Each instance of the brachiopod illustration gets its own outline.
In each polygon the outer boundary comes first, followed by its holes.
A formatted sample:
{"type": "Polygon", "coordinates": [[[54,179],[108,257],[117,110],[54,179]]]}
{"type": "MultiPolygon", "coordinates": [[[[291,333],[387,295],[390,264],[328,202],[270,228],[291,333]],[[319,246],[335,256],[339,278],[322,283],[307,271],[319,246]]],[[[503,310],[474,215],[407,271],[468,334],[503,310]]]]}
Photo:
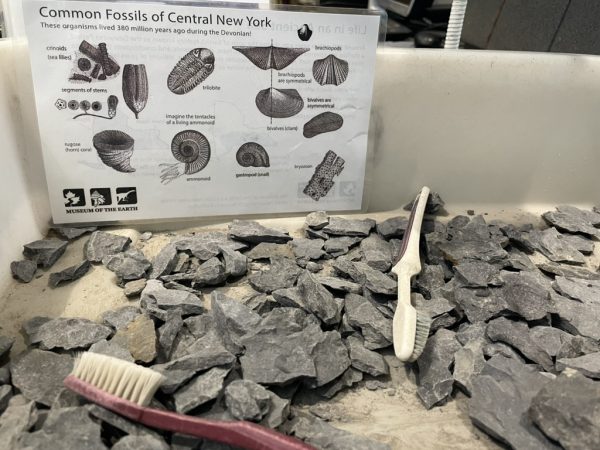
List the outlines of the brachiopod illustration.
{"type": "Polygon", "coordinates": [[[245,56],[257,67],[264,70],[272,69],[281,70],[288,66],[302,54],[310,50],[307,48],[290,48],[276,47],[272,45],[267,47],[235,46],[233,48],[245,56]]]}
{"type": "Polygon", "coordinates": [[[337,86],[343,83],[347,78],[349,71],[348,62],[338,58],[331,54],[323,59],[315,60],[313,64],[313,75],[316,81],[321,85],[331,84],[337,86]]]}
{"type": "Polygon", "coordinates": [[[253,142],[246,142],[238,150],[236,154],[236,158],[239,165],[243,167],[270,167],[268,152],[260,144],[253,142]]]}
{"type": "Polygon", "coordinates": [[[193,174],[198,172],[205,168],[210,159],[210,145],[206,137],[200,132],[193,130],[185,130],[178,133],[173,137],[171,145],[171,152],[175,158],[180,163],[168,164],[161,164],[162,169],[161,174],[161,182],[166,185],[183,174],[193,174]]]}
{"type": "Polygon", "coordinates": [[[127,173],[136,171],[130,164],[130,159],[133,154],[134,139],[126,133],[119,130],[105,130],[94,135],[93,140],[93,145],[103,163],[117,171],[127,173]]]}
{"type": "Polygon", "coordinates": [[[342,116],[336,113],[327,111],[317,115],[308,121],[303,128],[303,135],[307,138],[311,138],[323,133],[335,131],[341,128],[343,124],[343,120],[342,116]]]}
{"type": "Polygon", "coordinates": [[[304,108],[304,102],[300,95],[296,89],[284,89],[268,88],[258,92],[255,101],[256,105],[260,112],[265,115],[272,118],[286,118],[291,117],[299,113],[304,108]]]}
{"type": "Polygon", "coordinates": [[[313,32],[312,31],[308,25],[309,24],[304,24],[302,27],[297,30],[298,36],[302,41],[308,41],[311,37],[313,32]]]}
{"type": "Polygon", "coordinates": [[[122,84],[123,97],[126,104],[135,115],[137,120],[140,112],[145,108],[148,98],[148,82],[145,65],[143,64],[138,65],[126,64],[123,69],[122,84]]]}
{"type": "Polygon", "coordinates": [[[167,86],[171,92],[181,95],[189,92],[202,82],[213,72],[215,60],[213,52],[205,48],[196,48],[187,53],[174,67],[168,77],[167,82],[167,86]]]}
{"type": "Polygon", "coordinates": [[[303,191],[305,195],[310,196],[313,200],[317,201],[321,198],[327,195],[335,183],[333,180],[334,176],[338,176],[343,171],[345,162],[343,158],[339,157],[335,152],[329,150],[320,164],[318,164],[311,178],[303,191]]]}

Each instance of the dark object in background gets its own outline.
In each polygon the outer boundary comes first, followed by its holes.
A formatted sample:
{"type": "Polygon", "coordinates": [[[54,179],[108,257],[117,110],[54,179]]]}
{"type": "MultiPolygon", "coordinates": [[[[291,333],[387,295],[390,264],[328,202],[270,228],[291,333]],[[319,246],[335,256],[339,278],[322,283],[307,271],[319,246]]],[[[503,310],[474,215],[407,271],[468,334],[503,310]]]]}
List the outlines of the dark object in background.
{"type": "Polygon", "coordinates": [[[551,2],[543,0],[530,0],[526,2],[518,0],[479,0],[468,3],[464,24],[462,37],[466,47],[499,50],[534,51],[592,54],[600,54],[600,36],[597,32],[597,25],[600,18],[600,3],[596,0],[558,0],[551,2]]]}
{"type": "Polygon", "coordinates": [[[297,30],[298,35],[301,40],[304,41],[308,41],[311,37],[313,32],[312,31],[308,25],[309,24],[303,24],[302,27],[297,30]]]}

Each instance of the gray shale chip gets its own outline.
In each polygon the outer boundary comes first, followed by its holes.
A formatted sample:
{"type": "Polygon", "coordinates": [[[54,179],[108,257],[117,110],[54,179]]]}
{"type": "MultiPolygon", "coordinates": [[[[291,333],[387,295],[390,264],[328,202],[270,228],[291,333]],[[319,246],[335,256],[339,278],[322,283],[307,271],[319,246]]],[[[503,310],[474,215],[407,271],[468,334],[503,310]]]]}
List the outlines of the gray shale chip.
{"type": "Polygon", "coordinates": [[[173,396],[176,411],[184,414],[209,401],[216,399],[223,388],[225,378],[230,371],[230,368],[214,367],[193,379],[175,392],[173,396]]]}
{"type": "Polygon", "coordinates": [[[417,361],[419,369],[419,374],[417,394],[420,398],[427,409],[446,400],[451,394],[454,381],[450,368],[454,360],[454,355],[461,347],[459,343],[456,339],[455,333],[449,330],[440,329],[431,337],[427,341],[423,352],[417,361]]]}
{"type": "Polygon", "coordinates": [[[140,250],[131,249],[124,252],[106,256],[102,260],[103,264],[110,270],[115,273],[119,280],[124,281],[128,281],[135,280],[146,277],[146,272],[150,269],[151,265],[140,250]]]}
{"type": "Polygon", "coordinates": [[[557,370],[561,371],[567,368],[574,369],[586,376],[593,379],[600,379],[600,352],[594,352],[579,357],[558,359],[556,365],[557,370]]]}
{"type": "Polygon", "coordinates": [[[156,279],[162,276],[171,274],[175,268],[179,258],[178,259],[177,247],[171,243],[161,249],[152,262],[152,269],[149,275],[149,279],[156,279]]]}
{"type": "Polygon", "coordinates": [[[203,300],[196,295],[188,292],[177,290],[164,288],[162,283],[157,280],[149,280],[141,295],[141,299],[140,304],[142,308],[148,310],[151,314],[156,315],[162,320],[166,320],[166,310],[173,309],[179,309],[182,314],[201,314],[204,310],[203,300]]]}
{"type": "Polygon", "coordinates": [[[130,238],[101,231],[94,231],[91,235],[84,247],[85,258],[92,262],[100,262],[107,256],[108,256],[123,252],[131,242],[130,238]]]}
{"type": "Polygon", "coordinates": [[[317,212],[312,212],[307,215],[305,221],[306,226],[315,230],[323,229],[329,222],[328,214],[324,211],[315,211],[317,212]]]}
{"type": "Polygon", "coordinates": [[[194,287],[200,287],[218,285],[222,283],[226,280],[227,276],[224,264],[216,257],[213,257],[201,264],[194,275],[193,279],[194,287]]]}
{"type": "Polygon", "coordinates": [[[355,336],[349,336],[346,341],[346,344],[348,348],[352,367],[369,374],[375,376],[385,375],[389,374],[389,368],[382,355],[366,348],[365,347],[361,339],[355,336]]]}
{"type": "Polygon", "coordinates": [[[321,259],[325,255],[325,251],[323,249],[324,241],[319,239],[296,238],[290,242],[291,247],[296,258],[310,260],[316,260],[321,259]]]}
{"type": "Polygon", "coordinates": [[[532,422],[528,412],[532,400],[538,393],[550,380],[532,368],[514,359],[499,356],[495,356],[486,363],[480,374],[472,381],[472,396],[469,402],[469,415],[474,424],[502,442],[515,449],[558,449],[532,422]]]}
{"type": "Polygon", "coordinates": [[[225,403],[229,412],[238,420],[248,420],[257,422],[263,419],[269,411],[271,406],[271,396],[268,390],[253,381],[247,380],[234,380],[224,390],[225,403]]]}
{"type": "Polygon", "coordinates": [[[68,245],[68,242],[56,239],[44,239],[32,242],[23,246],[24,247],[23,254],[26,259],[33,261],[38,265],[44,268],[49,268],[63,255],[68,245]]]}
{"type": "Polygon", "coordinates": [[[366,348],[372,350],[387,347],[391,345],[393,339],[392,332],[392,320],[383,315],[373,304],[364,297],[353,294],[347,294],[345,298],[345,312],[349,325],[360,330],[365,340],[364,344],[366,348]]]}
{"type": "Polygon", "coordinates": [[[572,371],[563,374],[545,385],[532,399],[529,414],[532,419],[549,438],[561,444],[565,449],[574,450],[580,450],[600,448],[600,404],[598,400],[600,396],[600,384],[587,379],[577,372],[572,371]]]}
{"type": "Polygon", "coordinates": [[[577,208],[572,206],[561,205],[556,208],[556,211],[547,212],[542,215],[545,220],[559,229],[574,233],[580,233],[596,237],[600,237],[600,229],[596,228],[600,223],[600,214],[596,212],[583,210],[577,208]]]}
{"type": "Polygon", "coordinates": [[[34,278],[37,268],[37,263],[33,261],[27,260],[23,260],[21,261],[15,261],[11,262],[10,267],[12,276],[20,281],[25,283],[29,283],[34,278]]]}
{"type": "Polygon", "coordinates": [[[94,226],[90,227],[72,227],[60,226],[56,226],[51,228],[51,229],[62,237],[68,240],[72,240],[77,238],[89,232],[93,232],[97,230],[97,227],[94,226]]]}
{"type": "Polygon", "coordinates": [[[292,237],[281,231],[265,227],[257,222],[253,221],[239,220],[234,220],[229,226],[228,236],[234,239],[253,244],[257,244],[262,242],[279,243],[285,243],[293,239],[292,237]]]}
{"type": "Polygon", "coordinates": [[[214,319],[214,325],[222,337],[227,348],[233,353],[240,353],[244,349],[241,345],[241,337],[255,331],[262,317],[253,311],[241,302],[231,298],[217,291],[213,291],[211,295],[211,308],[214,319]]]}
{"type": "Polygon", "coordinates": [[[11,367],[12,381],[13,385],[21,391],[26,398],[38,402],[47,406],[51,406],[56,396],[63,388],[63,381],[70,373],[73,366],[73,358],[68,355],[60,355],[52,352],[34,349],[20,355],[11,362],[11,367]]]}
{"type": "Polygon", "coordinates": [[[61,348],[67,350],[79,348],[86,348],[94,343],[106,338],[112,334],[112,329],[108,327],[86,319],[80,318],[64,318],[61,317],[49,320],[40,325],[34,333],[28,335],[29,339],[32,344],[39,343],[42,349],[48,349],[61,348]]]}
{"type": "Polygon", "coordinates": [[[269,270],[261,271],[250,276],[248,280],[252,287],[258,291],[269,294],[276,290],[291,287],[294,285],[299,276],[303,271],[293,260],[283,257],[270,257],[271,263],[269,270]]]}
{"type": "Polygon", "coordinates": [[[515,348],[528,359],[541,365],[545,370],[549,372],[553,371],[554,365],[553,361],[546,351],[539,347],[531,337],[528,325],[524,322],[513,321],[500,317],[489,322],[487,329],[487,335],[493,341],[501,341],[515,348]]]}
{"type": "Polygon", "coordinates": [[[365,263],[374,269],[384,272],[388,271],[392,265],[393,250],[391,244],[380,237],[376,234],[372,234],[360,242],[360,249],[365,263]]]}
{"type": "Polygon", "coordinates": [[[86,260],[76,265],[70,267],[59,272],[51,273],[49,277],[49,285],[52,287],[56,287],[62,283],[76,280],[84,276],[89,270],[91,266],[90,262],[86,260]]]}
{"type": "Polygon", "coordinates": [[[391,450],[388,445],[338,429],[313,416],[305,415],[298,415],[285,426],[285,430],[315,447],[330,450],[391,450]]]}
{"type": "Polygon", "coordinates": [[[365,237],[369,235],[371,229],[375,227],[375,221],[371,219],[347,219],[333,216],[329,218],[329,222],[323,229],[324,232],[330,235],[343,236],[356,236],[365,237]]]}
{"type": "Polygon", "coordinates": [[[78,450],[82,449],[91,450],[104,450],[106,448],[101,439],[101,424],[92,420],[87,413],[85,407],[66,407],[64,408],[53,408],[49,411],[48,416],[40,430],[32,433],[24,433],[19,436],[18,442],[20,447],[29,449],[42,450],[50,448],[58,448],[68,450],[78,450]]]}

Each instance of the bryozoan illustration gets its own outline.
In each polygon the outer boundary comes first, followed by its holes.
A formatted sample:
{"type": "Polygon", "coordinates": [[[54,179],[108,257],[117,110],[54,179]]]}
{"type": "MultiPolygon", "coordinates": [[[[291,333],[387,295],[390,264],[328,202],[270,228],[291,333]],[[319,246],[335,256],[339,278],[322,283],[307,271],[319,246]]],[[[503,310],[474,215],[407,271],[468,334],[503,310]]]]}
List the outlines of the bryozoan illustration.
{"type": "Polygon", "coordinates": [[[345,160],[340,157],[334,152],[329,150],[320,164],[318,164],[313,175],[304,189],[303,193],[309,196],[314,200],[317,201],[328,194],[334,184],[333,177],[340,175],[344,168],[345,160]]]}

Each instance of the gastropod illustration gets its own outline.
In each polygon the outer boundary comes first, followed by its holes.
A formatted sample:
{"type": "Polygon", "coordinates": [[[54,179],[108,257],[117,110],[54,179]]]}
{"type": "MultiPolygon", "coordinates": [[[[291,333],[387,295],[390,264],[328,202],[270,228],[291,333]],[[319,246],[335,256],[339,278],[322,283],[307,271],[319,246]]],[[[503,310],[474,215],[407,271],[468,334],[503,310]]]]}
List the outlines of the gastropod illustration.
{"type": "Polygon", "coordinates": [[[263,146],[254,142],[246,142],[238,150],[236,154],[236,159],[239,165],[243,167],[270,167],[269,157],[263,146]]]}

